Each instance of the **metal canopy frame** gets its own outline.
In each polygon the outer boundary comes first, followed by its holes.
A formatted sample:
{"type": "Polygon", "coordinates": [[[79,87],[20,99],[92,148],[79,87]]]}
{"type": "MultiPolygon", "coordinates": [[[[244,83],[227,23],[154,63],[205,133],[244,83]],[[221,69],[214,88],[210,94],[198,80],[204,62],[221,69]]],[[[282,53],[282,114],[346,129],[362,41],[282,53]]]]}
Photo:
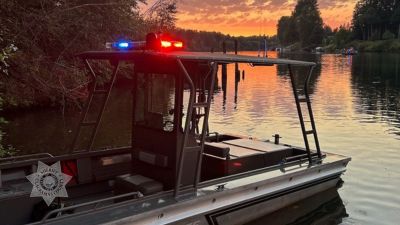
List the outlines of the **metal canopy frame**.
{"type": "Polygon", "coordinates": [[[119,61],[116,61],[113,71],[111,75],[111,79],[109,81],[109,86],[102,90],[98,89],[97,76],[89,62],[87,57],[84,61],[85,65],[89,72],[91,76],[91,82],[92,86],[89,92],[88,102],[85,104],[83,113],[81,115],[78,126],[69,151],[70,153],[75,152],[75,148],[77,144],[78,139],[80,135],[82,127],[90,127],[92,128],[89,141],[86,147],[86,151],[91,151],[93,147],[94,141],[98,131],[99,126],[101,122],[103,114],[110,96],[111,91],[115,82],[119,67],[119,61]],[[100,109],[94,121],[87,121],[89,110],[90,112],[92,102],[95,95],[99,95],[103,97],[101,104],[100,109]]]}
{"type": "Polygon", "coordinates": [[[290,77],[292,89],[295,100],[296,106],[301,127],[304,142],[307,153],[308,160],[310,165],[313,163],[311,151],[308,138],[308,135],[313,134],[314,139],[318,157],[321,161],[322,157],[316,127],[312,109],[311,104],[309,93],[309,82],[312,75],[313,70],[315,66],[309,66],[309,71],[305,80],[303,87],[304,97],[299,97],[299,95],[292,68],[292,65],[288,64],[289,75],[290,77]],[[305,123],[301,107],[301,103],[306,103],[307,108],[311,126],[312,130],[306,130],[305,123]]]}
{"type": "Polygon", "coordinates": [[[178,198],[181,184],[184,159],[186,151],[190,151],[192,148],[196,148],[201,147],[197,149],[198,153],[198,160],[196,165],[194,182],[193,187],[196,193],[198,186],[200,180],[201,170],[202,157],[204,149],[204,145],[206,133],[208,130],[208,120],[211,103],[212,95],[214,88],[215,76],[216,78],[218,64],[215,62],[209,62],[210,70],[205,77],[205,80],[211,73],[210,80],[210,85],[208,88],[208,92],[206,101],[199,103],[195,103],[196,95],[196,89],[195,85],[181,59],[176,59],[177,62],[183,74],[186,81],[188,82],[190,90],[189,102],[188,106],[184,132],[183,139],[180,150],[179,155],[178,165],[175,184],[174,197],[178,198]],[[205,110],[202,128],[202,132],[200,132],[200,142],[198,147],[188,147],[186,146],[188,137],[190,130],[190,125],[191,121],[193,127],[195,125],[192,117],[193,115],[193,110],[197,108],[204,108],[205,110]]]}
{"type": "Polygon", "coordinates": [[[289,74],[304,141],[308,160],[310,167],[314,162],[312,155],[309,144],[308,135],[313,134],[319,162],[322,158],[319,143],[309,93],[309,83],[315,63],[283,59],[263,58],[248,56],[210,53],[176,52],[172,52],[168,53],[164,52],[142,51],[127,51],[123,52],[111,51],[103,51],[99,52],[86,52],[76,55],[83,59],[87,68],[91,73],[93,85],[90,91],[88,102],[82,114],[79,126],[70,152],[73,152],[81,127],[87,124],[85,120],[94,95],[98,93],[105,94],[105,99],[101,106],[101,111],[98,115],[97,120],[93,123],[94,127],[87,150],[90,151],[97,133],[98,127],[100,122],[118,72],[119,65],[121,61],[139,61],[144,56],[161,56],[175,59],[185,79],[189,85],[190,91],[190,95],[184,134],[180,152],[176,177],[174,196],[178,198],[181,187],[181,178],[182,174],[185,150],[192,147],[187,147],[186,145],[192,120],[193,109],[201,107],[205,109],[205,116],[203,121],[202,134],[200,137],[200,143],[198,151],[200,153],[196,167],[196,173],[192,191],[196,191],[199,183],[202,159],[202,155],[204,148],[205,134],[208,129],[208,118],[213,89],[210,87],[206,104],[195,103],[196,93],[195,85],[182,61],[187,61],[206,62],[209,64],[211,73],[211,86],[213,88],[218,65],[233,63],[254,63],[267,66],[272,64],[288,66],[289,74]],[[109,88],[105,90],[96,90],[96,75],[90,65],[88,60],[108,60],[114,63],[114,69],[111,76],[109,88]],[[309,72],[303,85],[304,97],[300,97],[297,88],[292,69],[292,66],[305,66],[309,67],[309,72]],[[302,111],[301,107],[301,103],[306,103],[312,129],[306,130],[302,111]]]}

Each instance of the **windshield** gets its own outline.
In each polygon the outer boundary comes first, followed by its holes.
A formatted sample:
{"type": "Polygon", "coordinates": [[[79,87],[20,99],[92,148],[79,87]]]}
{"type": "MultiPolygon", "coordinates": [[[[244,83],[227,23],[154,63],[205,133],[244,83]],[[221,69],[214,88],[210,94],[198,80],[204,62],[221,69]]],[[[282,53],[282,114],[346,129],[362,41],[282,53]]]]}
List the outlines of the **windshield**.
{"type": "Polygon", "coordinates": [[[174,116],[175,94],[175,81],[173,75],[161,74],[147,74],[139,73],[137,77],[136,106],[135,104],[135,124],[166,131],[173,131],[174,127],[174,116]]]}

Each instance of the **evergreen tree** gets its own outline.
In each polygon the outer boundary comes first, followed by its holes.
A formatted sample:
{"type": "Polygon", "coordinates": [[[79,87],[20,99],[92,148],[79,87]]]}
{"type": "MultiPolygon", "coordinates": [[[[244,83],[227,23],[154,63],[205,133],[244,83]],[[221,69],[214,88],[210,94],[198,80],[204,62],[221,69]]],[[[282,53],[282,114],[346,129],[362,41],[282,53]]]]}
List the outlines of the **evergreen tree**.
{"type": "Polygon", "coordinates": [[[382,39],[382,35],[386,32],[386,33],[390,33],[397,34],[398,36],[400,23],[400,0],[361,0],[357,2],[353,15],[352,24],[354,37],[358,39],[365,40],[373,40],[382,39]]]}
{"type": "Polygon", "coordinates": [[[295,22],[292,17],[286,16],[282,16],[278,22],[277,29],[277,34],[278,38],[283,45],[287,45],[292,44],[299,40],[298,35],[296,28],[295,22]]]}
{"type": "Polygon", "coordinates": [[[323,27],[323,23],[318,7],[317,0],[298,0],[297,4],[295,8],[290,17],[286,16],[282,17],[278,22],[277,27],[278,38],[283,45],[291,44],[295,42],[299,42],[302,48],[311,48],[321,44],[324,37],[325,31],[323,27]]]}
{"type": "Polygon", "coordinates": [[[317,45],[322,43],[323,36],[324,32],[323,27],[323,23],[318,7],[317,0],[299,0],[292,14],[296,25],[300,43],[302,47],[314,47],[317,45]]]}

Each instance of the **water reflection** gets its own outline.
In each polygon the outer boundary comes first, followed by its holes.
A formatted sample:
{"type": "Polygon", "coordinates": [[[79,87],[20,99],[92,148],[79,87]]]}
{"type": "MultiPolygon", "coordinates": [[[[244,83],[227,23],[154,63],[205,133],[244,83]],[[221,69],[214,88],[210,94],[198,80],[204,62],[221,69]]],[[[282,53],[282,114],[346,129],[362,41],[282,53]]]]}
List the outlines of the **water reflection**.
{"type": "MultiPolygon", "coordinates": [[[[354,58],[351,68],[352,78],[351,83],[356,96],[360,96],[357,99],[357,113],[369,115],[363,118],[362,122],[369,122],[382,121],[390,124],[396,128],[400,128],[400,114],[398,113],[400,108],[400,55],[396,54],[389,54],[385,55],[375,54],[364,54],[354,58]]],[[[399,129],[395,129],[391,128],[388,132],[400,135],[399,129]]]]}
{"type": "MultiPolygon", "coordinates": [[[[329,104],[325,102],[322,108],[316,109],[334,116],[341,116],[345,107],[354,104],[355,112],[359,114],[373,115],[361,118],[360,122],[385,122],[389,124],[389,133],[400,135],[400,114],[398,113],[400,105],[400,54],[365,54],[353,56],[310,54],[280,54],[268,53],[273,56],[298,60],[313,61],[318,64],[313,70],[309,85],[309,91],[311,100],[316,89],[323,95],[321,99],[330,100],[329,104]],[[318,85],[321,79],[325,84],[318,85]],[[323,70],[324,78],[320,78],[323,70]]],[[[239,69],[245,72],[246,76],[251,77],[250,83],[244,83],[244,76],[236,75],[232,64],[220,71],[221,82],[217,88],[222,91],[222,105],[215,103],[214,107],[221,108],[225,115],[230,115],[234,111],[238,113],[242,109],[249,110],[255,116],[263,116],[269,112],[265,107],[275,100],[278,92],[286,92],[290,81],[288,67],[284,65],[273,67],[253,67],[241,64],[239,69]],[[223,71],[227,71],[228,76],[224,75],[223,71]],[[228,94],[231,89],[234,95],[228,94]],[[277,77],[270,77],[275,73],[277,77]],[[270,76],[267,80],[264,76],[270,76]],[[256,104],[247,104],[247,102],[254,103],[256,104]],[[249,91],[253,93],[247,95],[249,91]],[[244,87],[239,88],[240,84],[244,87]]],[[[304,81],[309,71],[309,67],[293,67],[294,78],[301,95],[304,81]]],[[[290,90],[284,94],[284,98],[278,100],[281,107],[291,108],[293,100],[290,90]]],[[[245,54],[254,55],[254,52],[245,52],[245,54]]],[[[236,117],[243,118],[244,114],[236,117]]]]}
{"type": "Polygon", "coordinates": [[[329,225],[340,224],[344,218],[348,217],[345,206],[336,189],[329,189],[287,207],[253,221],[245,225],[264,225],[268,220],[268,224],[281,225],[307,225],[311,224],[320,225],[329,225]]]}
{"type": "MultiPolygon", "coordinates": [[[[280,54],[279,57],[282,58],[288,58],[292,59],[306,61],[315,62],[318,64],[313,68],[312,72],[312,76],[310,77],[309,88],[309,93],[312,95],[314,92],[315,86],[319,85],[318,84],[318,81],[321,74],[321,55],[317,54],[310,54],[304,55],[296,54],[292,55],[280,54]]],[[[293,66],[292,71],[294,75],[295,83],[296,83],[298,88],[301,89],[303,88],[305,80],[309,73],[310,69],[310,67],[298,66],[293,66]]],[[[289,71],[287,66],[280,65],[278,66],[277,67],[277,75],[284,78],[284,79],[288,79],[288,77],[289,71]]]]}

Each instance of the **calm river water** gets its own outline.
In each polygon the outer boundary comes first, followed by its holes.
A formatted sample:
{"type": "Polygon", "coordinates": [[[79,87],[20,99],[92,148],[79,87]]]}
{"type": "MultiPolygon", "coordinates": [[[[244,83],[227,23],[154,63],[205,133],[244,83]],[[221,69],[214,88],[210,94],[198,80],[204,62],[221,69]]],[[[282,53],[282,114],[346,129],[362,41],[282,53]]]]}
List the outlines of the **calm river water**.
{"type": "MultiPolygon", "coordinates": [[[[352,160],[343,178],[344,184],[339,193],[330,191],[317,197],[290,207],[267,218],[263,218],[251,224],[276,224],[280,223],[309,224],[400,224],[400,54],[362,54],[354,56],[347,56],[328,54],[319,55],[311,54],[291,54],[278,56],[280,57],[312,61],[319,63],[311,80],[311,95],[321,150],[351,156],[352,160]],[[330,200],[323,207],[313,208],[314,202],[325,197],[330,200]],[[301,212],[305,208],[311,210],[291,220],[279,220],[301,212]]],[[[273,134],[279,133],[283,137],[280,142],[303,146],[302,138],[286,68],[280,67],[251,67],[247,65],[240,65],[240,69],[245,71],[245,75],[237,83],[233,74],[234,66],[228,66],[228,76],[226,88],[218,78],[219,91],[214,95],[210,122],[210,131],[237,133],[262,139],[271,139],[273,134]]],[[[67,112],[63,115],[59,110],[41,110],[33,112],[9,115],[6,140],[22,153],[43,152],[61,153],[65,151],[72,136],[76,121],[76,113],[67,112]]],[[[97,147],[128,145],[130,118],[129,93],[119,91],[115,91],[96,142],[97,147]]],[[[253,52],[243,52],[243,54],[256,54],[253,52]]],[[[277,53],[271,52],[270,56],[274,57],[277,53]]],[[[302,71],[295,70],[299,76],[302,71]]]]}

